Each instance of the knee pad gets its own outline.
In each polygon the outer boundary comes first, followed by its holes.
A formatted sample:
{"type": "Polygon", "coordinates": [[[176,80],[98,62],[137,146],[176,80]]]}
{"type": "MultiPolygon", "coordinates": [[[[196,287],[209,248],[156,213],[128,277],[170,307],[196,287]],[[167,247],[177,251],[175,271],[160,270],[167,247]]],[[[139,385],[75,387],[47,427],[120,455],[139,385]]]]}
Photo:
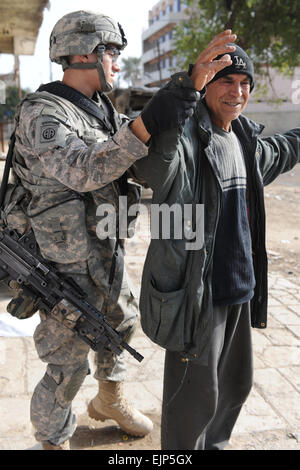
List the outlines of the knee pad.
{"type": "Polygon", "coordinates": [[[62,408],[69,406],[79,390],[85,378],[89,372],[89,364],[87,359],[86,361],[75,369],[74,365],[70,366],[48,365],[47,371],[43,379],[43,385],[45,385],[47,389],[54,393],[56,399],[62,408]]]}

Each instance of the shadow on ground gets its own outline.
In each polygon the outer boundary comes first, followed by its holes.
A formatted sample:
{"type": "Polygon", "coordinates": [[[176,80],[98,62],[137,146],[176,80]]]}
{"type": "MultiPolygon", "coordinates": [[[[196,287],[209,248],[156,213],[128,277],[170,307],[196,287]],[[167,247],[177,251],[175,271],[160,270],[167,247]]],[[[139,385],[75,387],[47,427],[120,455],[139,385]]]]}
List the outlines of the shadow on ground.
{"type": "Polygon", "coordinates": [[[148,435],[144,437],[137,437],[131,436],[125,433],[116,425],[114,421],[108,420],[104,422],[98,422],[89,418],[87,414],[85,414],[78,417],[78,426],[71,440],[71,449],[76,450],[160,450],[160,416],[156,415],[147,415],[152,421],[154,425],[153,431],[148,435]]]}

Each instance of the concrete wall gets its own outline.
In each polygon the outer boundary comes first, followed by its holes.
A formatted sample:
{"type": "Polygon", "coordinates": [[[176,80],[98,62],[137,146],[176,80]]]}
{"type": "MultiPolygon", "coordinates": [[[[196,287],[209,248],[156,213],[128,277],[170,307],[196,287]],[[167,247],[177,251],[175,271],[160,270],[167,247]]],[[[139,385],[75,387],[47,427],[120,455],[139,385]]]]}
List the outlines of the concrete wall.
{"type": "Polygon", "coordinates": [[[272,112],[263,112],[259,113],[249,112],[245,112],[244,115],[256,122],[263,124],[265,128],[262,134],[266,136],[272,135],[276,133],[282,133],[296,127],[300,127],[300,112],[290,112],[286,113],[278,111],[274,111],[272,112]]]}
{"type": "Polygon", "coordinates": [[[272,135],[276,133],[282,133],[296,127],[300,127],[300,104],[284,103],[276,106],[265,103],[254,103],[249,102],[243,114],[249,118],[266,126],[262,135],[272,135]]]}
{"type": "Polygon", "coordinates": [[[250,118],[265,125],[265,129],[262,135],[272,135],[275,133],[281,133],[296,127],[300,127],[300,67],[296,67],[293,77],[288,77],[278,74],[273,70],[269,71],[272,79],[272,86],[263,79],[256,77],[257,84],[267,84],[267,95],[262,99],[260,95],[256,95],[255,90],[251,96],[244,114],[250,118]],[[275,104],[276,99],[281,99],[284,101],[280,104],[275,104]]]}

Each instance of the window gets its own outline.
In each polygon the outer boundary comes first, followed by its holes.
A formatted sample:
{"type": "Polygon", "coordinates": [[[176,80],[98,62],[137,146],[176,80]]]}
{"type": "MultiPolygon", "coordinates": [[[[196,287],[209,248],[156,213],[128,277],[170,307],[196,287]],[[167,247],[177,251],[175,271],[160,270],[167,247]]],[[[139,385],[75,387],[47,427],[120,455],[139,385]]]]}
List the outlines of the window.
{"type": "Polygon", "coordinates": [[[181,10],[181,0],[177,0],[177,11],[180,12],[181,10]]]}
{"type": "Polygon", "coordinates": [[[166,8],[167,13],[171,13],[173,10],[173,6],[174,2],[169,2],[168,6],[167,4],[167,10],[166,8]]]}

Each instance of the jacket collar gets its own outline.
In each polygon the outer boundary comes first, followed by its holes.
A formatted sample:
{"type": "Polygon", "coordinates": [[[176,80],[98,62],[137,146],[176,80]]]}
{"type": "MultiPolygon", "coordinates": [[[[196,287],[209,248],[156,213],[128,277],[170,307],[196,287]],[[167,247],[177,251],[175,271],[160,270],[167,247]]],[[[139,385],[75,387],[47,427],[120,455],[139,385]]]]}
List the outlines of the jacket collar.
{"type": "MultiPolygon", "coordinates": [[[[264,128],[263,125],[255,122],[243,115],[240,115],[236,120],[232,121],[232,128],[239,138],[244,138],[248,142],[260,135],[264,128]]],[[[195,113],[195,117],[197,124],[201,140],[207,145],[209,144],[213,133],[211,119],[205,101],[201,101],[198,106],[195,113]]]]}

